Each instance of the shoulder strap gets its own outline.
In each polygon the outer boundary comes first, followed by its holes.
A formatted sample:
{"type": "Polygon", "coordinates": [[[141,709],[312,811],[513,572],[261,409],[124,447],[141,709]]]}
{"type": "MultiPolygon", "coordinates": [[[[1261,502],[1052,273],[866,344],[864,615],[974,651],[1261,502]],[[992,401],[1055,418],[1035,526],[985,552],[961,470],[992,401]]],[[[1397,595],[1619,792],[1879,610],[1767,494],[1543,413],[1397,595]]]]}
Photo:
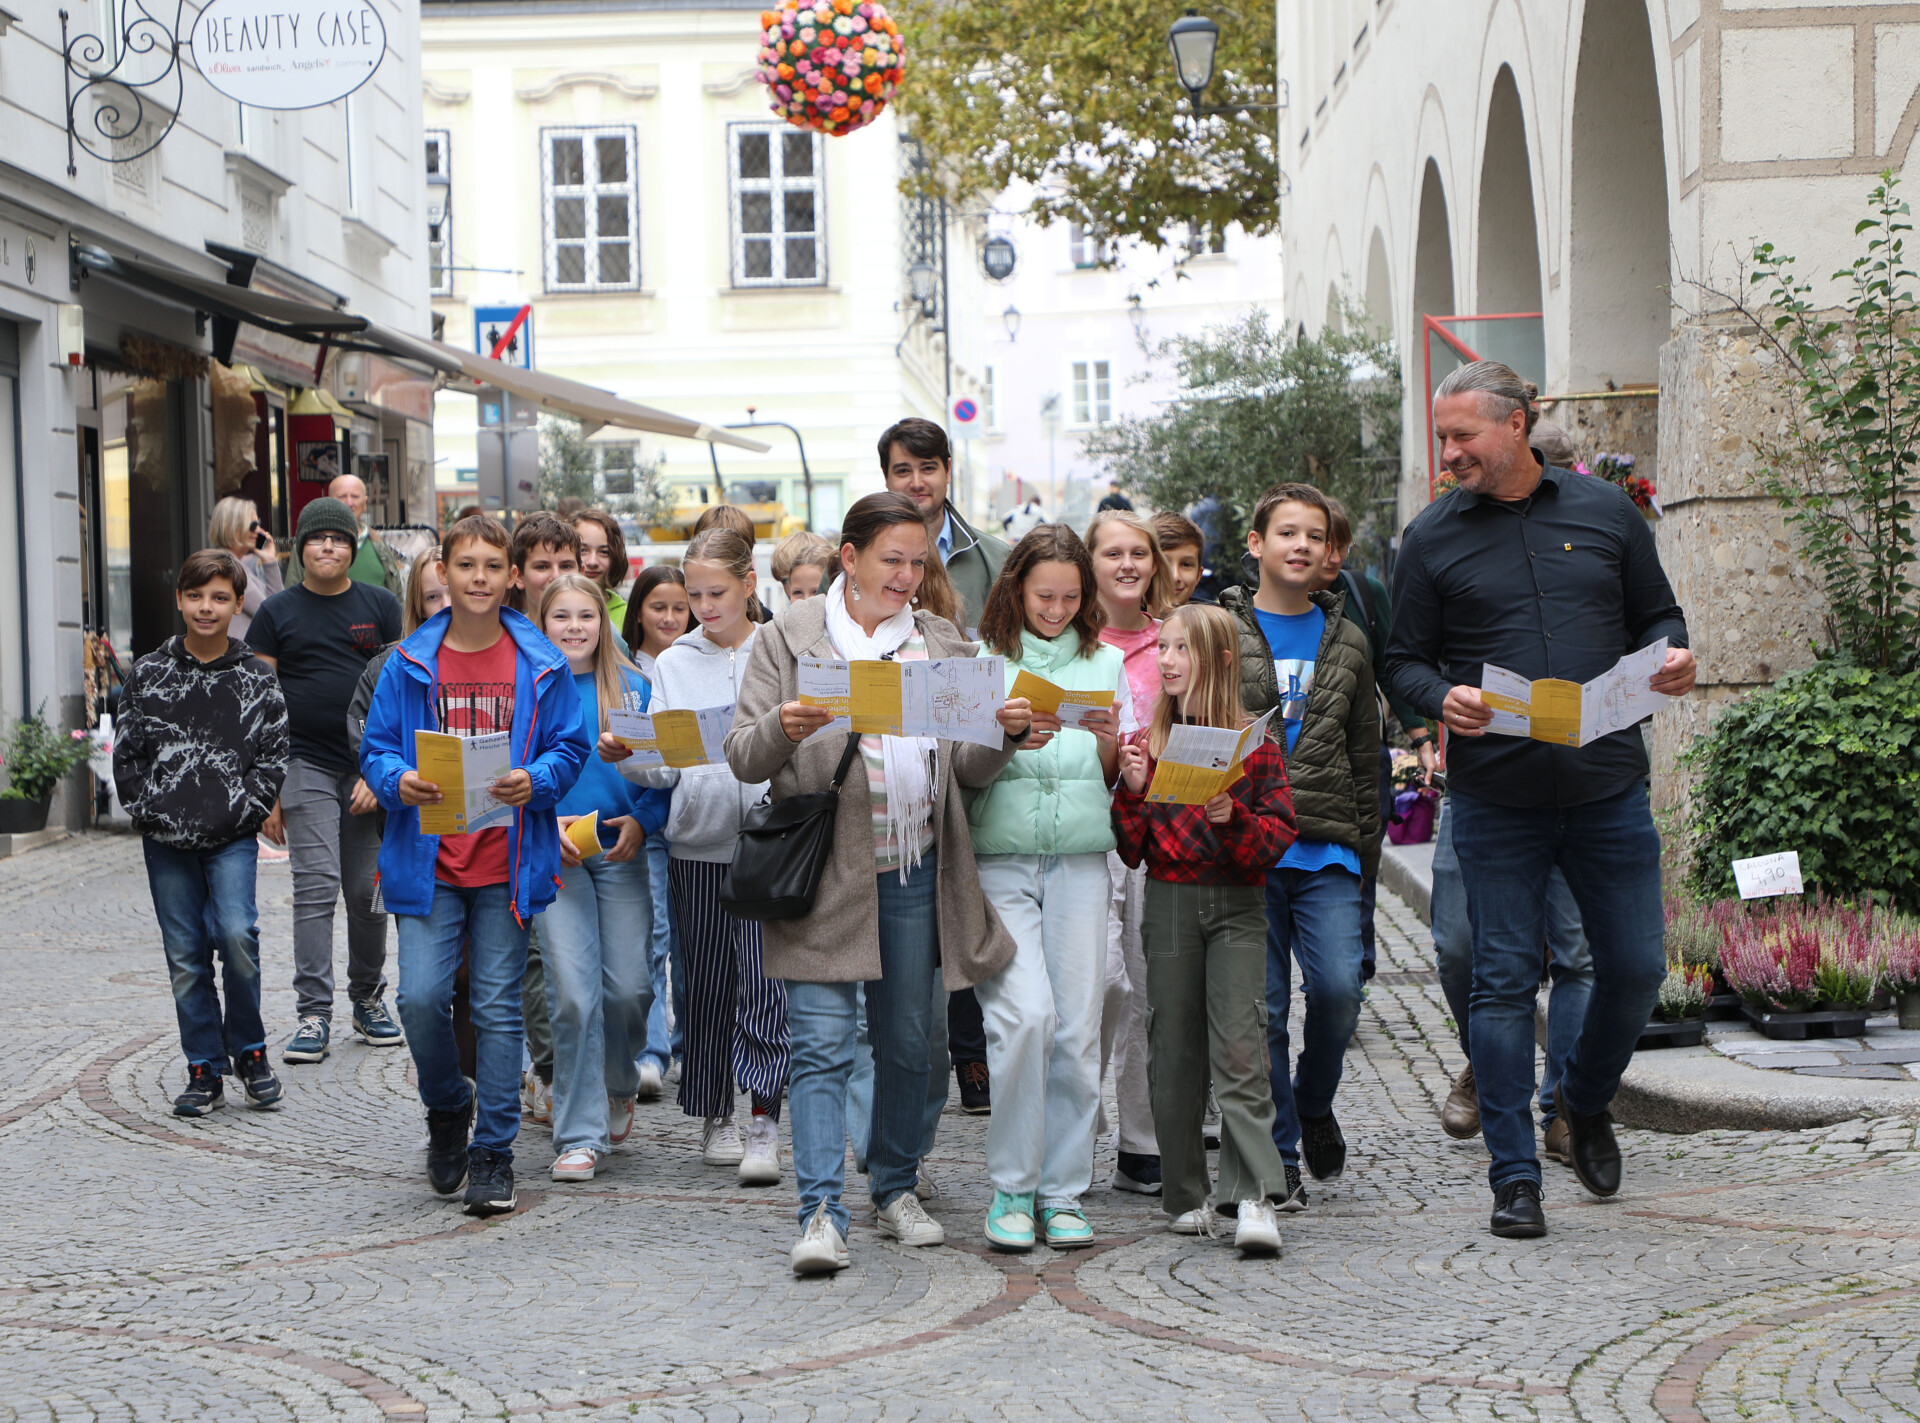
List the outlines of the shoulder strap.
{"type": "Polygon", "coordinates": [[[860,733],[849,732],[843,753],[831,785],[833,790],[837,795],[848,775],[859,748],[860,733]]]}
{"type": "Polygon", "coordinates": [[[1357,610],[1361,624],[1371,646],[1377,642],[1371,610],[1368,606],[1364,588],[1351,569],[1342,568],[1339,577],[1349,591],[1349,605],[1357,610]]]}

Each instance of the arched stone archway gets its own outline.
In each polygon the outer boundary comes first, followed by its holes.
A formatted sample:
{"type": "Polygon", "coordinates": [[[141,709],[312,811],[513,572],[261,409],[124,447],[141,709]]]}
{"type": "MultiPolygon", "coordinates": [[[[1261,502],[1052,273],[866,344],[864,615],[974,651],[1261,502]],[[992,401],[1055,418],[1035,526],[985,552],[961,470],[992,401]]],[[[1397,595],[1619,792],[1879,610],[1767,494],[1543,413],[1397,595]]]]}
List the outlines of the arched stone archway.
{"type": "Polygon", "coordinates": [[[1569,381],[1575,391],[1654,383],[1658,375],[1658,352],[1671,330],[1668,288],[1670,280],[1667,182],[1655,54],[1645,5],[1636,0],[1599,0],[1586,6],[1576,72],[1570,148],[1569,381]]]}
{"type": "Polygon", "coordinates": [[[1495,78],[1489,104],[1478,204],[1475,309],[1480,314],[1540,311],[1543,301],[1530,155],[1520,98],[1512,69],[1503,65],[1495,78]]]}
{"type": "Polygon", "coordinates": [[[1365,273],[1364,306],[1370,327],[1375,335],[1384,339],[1391,339],[1393,332],[1391,278],[1384,234],[1376,227],[1370,239],[1365,273]]]}
{"type": "Polygon", "coordinates": [[[1422,318],[1429,315],[1446,315],[1455,313],[1452,254],[1446,195],[1437,162],[1429,157],[1424,169],[1418,213],[1412,289],[1413,319],[1410,332],[1410,350],[1417,351],[1422,340],[1422,318]]]}

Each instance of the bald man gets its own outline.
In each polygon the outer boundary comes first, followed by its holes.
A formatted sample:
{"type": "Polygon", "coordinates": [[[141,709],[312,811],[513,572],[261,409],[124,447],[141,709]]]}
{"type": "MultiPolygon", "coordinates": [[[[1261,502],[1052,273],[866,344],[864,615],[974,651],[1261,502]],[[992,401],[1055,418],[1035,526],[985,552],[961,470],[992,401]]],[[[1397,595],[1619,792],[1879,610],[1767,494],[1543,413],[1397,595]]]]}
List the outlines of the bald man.
{"type": "MultiPolygon", "coordinates": [[[[340,474],[327,484],[326,494],[347,506],[359,527],[359,542],[349,573],[352,580],[386,589],[397,597],[404,596],[404,583],[398,557],[382,540],[373,537],[366,517],[367,493],[364,481],[352,474],[340,474]]],[[[291,561],[288,572],[289,586],[301,581],[301,570],[291,561]]]]}

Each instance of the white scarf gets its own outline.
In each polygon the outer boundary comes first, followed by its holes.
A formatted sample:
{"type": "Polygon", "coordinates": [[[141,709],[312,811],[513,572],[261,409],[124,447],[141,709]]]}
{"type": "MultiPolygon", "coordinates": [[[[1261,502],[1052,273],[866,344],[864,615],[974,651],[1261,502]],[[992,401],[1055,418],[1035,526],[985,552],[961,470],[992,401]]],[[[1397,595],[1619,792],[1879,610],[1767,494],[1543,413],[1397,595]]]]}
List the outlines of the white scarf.
{"type": "MultiPolygon", "coordinates": [[[[929,757],[937,755],[937,742],[934,738],[881,736],[889,836],[901,851],[901,881],[920,860],[921,833],[932,817],[933,793],[929,775],[929,757]]],[[[846,604],[847,581],[843,574],[828,589],[825,600],[826,627],[832,644],[841,657],[848,660],[878,660],[900,649],[916,631],[911,607],[879,623],[871,637],[863,631],[846,604]]]]}

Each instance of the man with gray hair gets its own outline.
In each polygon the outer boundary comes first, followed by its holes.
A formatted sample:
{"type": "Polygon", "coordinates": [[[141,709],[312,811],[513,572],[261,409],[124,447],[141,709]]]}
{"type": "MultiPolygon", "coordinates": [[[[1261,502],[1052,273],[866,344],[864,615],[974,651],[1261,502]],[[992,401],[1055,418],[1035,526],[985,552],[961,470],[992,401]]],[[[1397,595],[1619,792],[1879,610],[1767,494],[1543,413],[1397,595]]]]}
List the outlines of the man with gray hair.
{"type": "Polygon", "coordinates": [[[1546,1231],[1530,1103],[1534,1083],[1534,1015],[1552,869],[1560,868],[1584,919],[1595,974],[1588,1012],[1554,1091],[1575,1172],[1588,1191],[1608,1197],[1620,1188],[1620,1159],[1608,1110],[1665,973],[1659,838],[1648,806],[1646,750],[1637,725],[1576,747],[1486,733],[1493,716],[1478,687],[1489,662],[1530,679],[1591,680],[1627,653],[1665,638],[1669,648],[1651,689],[1676,697],[1690,691],[1696,674],[1684,617],[1659,562],[1648,525],[1622,489],[1548,464],[1529,445],[1536,417],[1532,388],[1502,364],[1479,360],[1449,374],[1434,395],[1434,427],[1456,486],[1407,525],[1395,572],[1388,668],[1395,694],[1448,727],[1451,824],[1474,937],[1469,1039],[1494,1198],[1492,1233],[1528,1239],[1546,1231]]]}

